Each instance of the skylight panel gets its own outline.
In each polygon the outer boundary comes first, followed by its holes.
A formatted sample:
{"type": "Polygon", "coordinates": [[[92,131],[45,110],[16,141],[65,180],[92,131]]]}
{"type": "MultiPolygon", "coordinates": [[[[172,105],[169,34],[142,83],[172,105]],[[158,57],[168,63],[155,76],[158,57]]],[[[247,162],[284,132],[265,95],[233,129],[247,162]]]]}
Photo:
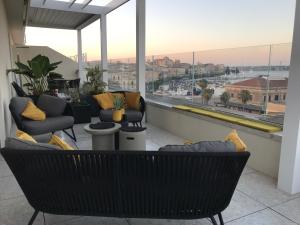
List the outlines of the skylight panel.
{"type": "Polygon", "coordinates": [[[111,0],[94,0],[88,5],[95,6],[102,6],[102,7],[107,5],[111,2],[113,1],[111,0]]]}

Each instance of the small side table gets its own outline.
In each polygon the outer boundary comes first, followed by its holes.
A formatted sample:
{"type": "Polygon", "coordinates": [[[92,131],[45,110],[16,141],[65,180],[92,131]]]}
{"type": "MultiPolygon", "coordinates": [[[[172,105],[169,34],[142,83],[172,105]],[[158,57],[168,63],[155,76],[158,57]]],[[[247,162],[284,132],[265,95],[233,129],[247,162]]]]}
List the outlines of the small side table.
{"type": "Polygon", "coordinates": [[[121,127],[121,125],[115,123],[115,126],[112,128],[100,130],[96,129],[91,129],[87,124],[84,128],[84,130],[88,133],[92,135],[92,146],[93,150],[115,150],[115,133],[119,132],[119,130],[121,127]]]}

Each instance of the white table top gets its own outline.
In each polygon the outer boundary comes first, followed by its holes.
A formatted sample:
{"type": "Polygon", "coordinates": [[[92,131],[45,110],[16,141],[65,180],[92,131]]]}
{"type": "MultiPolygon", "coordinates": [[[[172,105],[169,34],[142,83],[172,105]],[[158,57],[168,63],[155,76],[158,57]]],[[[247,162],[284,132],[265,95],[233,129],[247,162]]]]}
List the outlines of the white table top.
{"type": "Polygon", "coordinates": [[[117,123],[114,124],[116,125],[112,128],[106,129],[92,129],[88,126],[91,124],[89,124],[85,126],[84,125],[84,129],[87,133],[98,136],[112,134],[118,132],[121,127],[121,125],[117,123]]]}

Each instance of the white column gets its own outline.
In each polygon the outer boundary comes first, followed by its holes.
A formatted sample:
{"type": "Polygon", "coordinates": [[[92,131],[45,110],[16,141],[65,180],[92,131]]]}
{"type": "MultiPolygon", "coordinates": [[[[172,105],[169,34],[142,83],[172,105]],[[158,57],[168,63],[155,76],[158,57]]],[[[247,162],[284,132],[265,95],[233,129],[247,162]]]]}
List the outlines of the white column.
{"type": "Polygon", "coordinates": [[[280,161],[279,175],[278,180],[278,188],[288,193],[293,194],[300,192],[300,106],[299,102],[300,72],[300,63],[299,65],[300,57],[300,2],[296,0],[296,12],[295,19],[291,61],[287,100],[286,105],[286,111],[285,116],[284,129],[281,152],[280,161]]]}
{"type": "MultiPolygon", "coordinates": [[[[107,45],[107,24],[106,15],[101,15],[100,22],[100,26],[101,48],[101,67],[102,69],[107,71],[108,69],[108,62],[107,45]]],[[[107,83],[108,83],[108,72],[104,72],[103,75],[103,81],[107,83]]]]}
{"type": "Polygon", "coordinates": [[[146,39],[145,41],[146,21],[145,11],[146,7],[146,0],[137,0],[136,3],[136,76],[137,74],[136,79],[137,90],[141,92],[141,96],[145,97],[145,53],[146,53],[145,49],[145,45],[146,39]]]}
{"type": "Polygon", "coordinates": [[[77,30],[77,50],[78,66],[78,74],[80,79],[80,83],[82,83],[87,79],[84,76],[83,66],[82,53],[82,41],[81,30],[79,30],[81,29],[77,30]]]}

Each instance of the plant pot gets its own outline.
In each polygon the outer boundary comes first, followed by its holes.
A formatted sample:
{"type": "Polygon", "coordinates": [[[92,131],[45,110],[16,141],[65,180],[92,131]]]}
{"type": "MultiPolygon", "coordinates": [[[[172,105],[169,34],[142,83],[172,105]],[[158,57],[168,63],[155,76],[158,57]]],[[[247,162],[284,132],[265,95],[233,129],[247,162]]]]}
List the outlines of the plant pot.
{"type": "Polygon", "coordinates": [[[123,109],[119,110],[113,110],[113,121],[116,122],[120,122],[122,120],[123,116],[123,115],[125,112],[125,110],[123,109]]]}

